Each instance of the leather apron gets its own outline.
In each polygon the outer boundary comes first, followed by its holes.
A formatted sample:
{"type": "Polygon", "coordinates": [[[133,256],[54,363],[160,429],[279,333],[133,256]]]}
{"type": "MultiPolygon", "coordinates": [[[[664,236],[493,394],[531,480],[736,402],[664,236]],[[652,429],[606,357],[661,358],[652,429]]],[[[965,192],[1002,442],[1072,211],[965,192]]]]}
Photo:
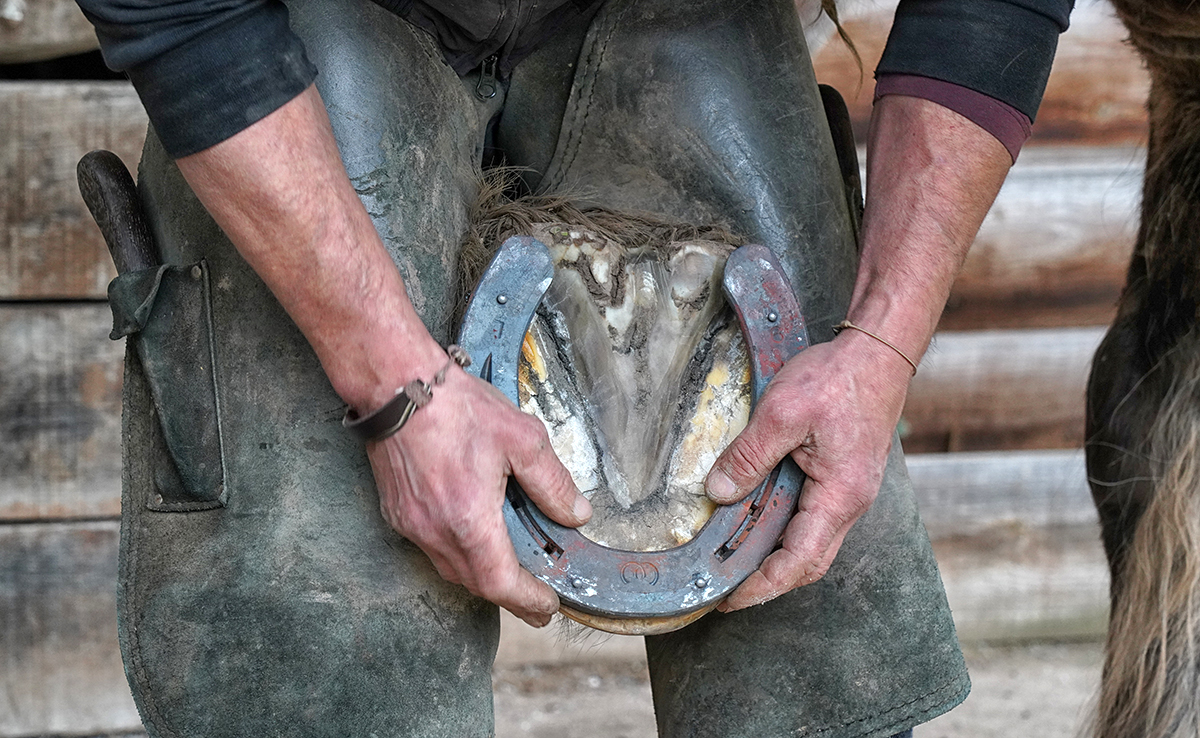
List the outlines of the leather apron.
{"type": "MultiPolygon", "coordinates": [[[[217,738],[250,735],[482,737],[492,735],[491,666],[498,639],[497,608],[440,579],[424,555],[384,524],[364,450],[340,428],[342,406],[301,333],[206,213],[151,134],[138,184],[168,270],[116,291],[115,309],[147,347],[127,357],[124,426],[125,463],[119,605],[120,641],[133,694],[151,735],[217,738]],[[203,429],[180,421],[179,407],[208,409],[203,429]]],[[[490,100],[477,96],[478,73],[459,79],[429,36],[367,0],[294,0],[292,24],[308,47],[348,173],[407,284],[412,302],[436,339],[450,337],[459,242],[467,224],[485,146],[499,148],[541,191],[584,193],[598,204],[697,222],[719,221],[777,253],[805,309],[813,341],[829,340],[849,301],[857,259],[854,224],[799,22],[790,0],[612,0],[525,59],[490,100]]],[[[660,736],[890,736],[944,712],[965,698],[969,685],[943,589],[897,441],[877,501],[850,532],[826,577],[765,605],[730,614],[713,613],[678,632],[646,639],[660,736]]]]}

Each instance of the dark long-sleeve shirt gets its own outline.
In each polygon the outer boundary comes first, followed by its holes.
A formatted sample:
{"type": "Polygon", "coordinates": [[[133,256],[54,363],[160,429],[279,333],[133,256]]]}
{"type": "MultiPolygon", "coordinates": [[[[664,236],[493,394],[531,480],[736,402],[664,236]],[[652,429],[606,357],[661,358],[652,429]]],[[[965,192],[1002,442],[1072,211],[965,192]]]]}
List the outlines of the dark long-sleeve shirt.
{"type": "Polygon", "coordinates": [[[910,74],[941,80],[974,90],[1008,104],[1033,120],[1044,92],[1060,33],[1066,30],[1074,0],[901,0],[877,74],[910,74]]]}
{"type": "MultiPolygon", "coordinates": [[[[107,65],[130,76],[167,151],[176,158],[198,152],[234,135],[289,101],[312,83],[317,71],[306,57],[302,43],[288,28],[287,11],[280,0],[77,0],[96,28],[107,65]]],[[[956,85],[989,97],[1033,119],[1044,91],[1060,32],[1066,29],[1073,0],[902,0],[877,74],[923,77],[956,85]]],[[[551,0],[513,5],[510,0],[375,0],[436,37],[448,64],[462,75],[494,55],[502,75],[574,15],[582,13],[599,0],[551,0]]]]}

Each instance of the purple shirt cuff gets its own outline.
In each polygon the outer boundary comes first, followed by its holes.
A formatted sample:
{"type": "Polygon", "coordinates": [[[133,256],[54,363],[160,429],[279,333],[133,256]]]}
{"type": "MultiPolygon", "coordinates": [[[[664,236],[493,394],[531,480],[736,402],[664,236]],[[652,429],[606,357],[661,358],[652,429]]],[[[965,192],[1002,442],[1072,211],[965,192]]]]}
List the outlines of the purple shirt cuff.
{"type": "Polygon", "coordinates": [[[874,100],[891,93],[929,100],[960,114],[975,123],[995,137],[1008,150],[1014,164],[1022,146],[1030,138],[1031,120],[1015,108],[990,96],[959,85],[923,76],[900,74],[878,74],[877,79],[874,100]]]}

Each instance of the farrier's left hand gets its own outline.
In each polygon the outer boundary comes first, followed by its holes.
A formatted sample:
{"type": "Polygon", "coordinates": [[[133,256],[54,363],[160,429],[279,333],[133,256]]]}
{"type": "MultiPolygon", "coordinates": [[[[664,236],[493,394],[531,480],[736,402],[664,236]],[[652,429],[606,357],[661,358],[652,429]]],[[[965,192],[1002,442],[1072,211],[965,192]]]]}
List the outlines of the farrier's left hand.
{"type": "MultiPolygon", "coordinates": [[[[912,367],[890,347],[856,330],[846,330],[830,343],[813,346],[791,359],[769,385],[745,430],[719,458],[708,478],[708,494],[714,501],[728,503],[746,496],[779,460],[790,454],[807,476],[798,511],[783,535],[781,547],[720,606],[727,611],[763,602],[825,575],[851,525],[866,511],[878,493],[888,452],[903,405],[912,367]]],[[[863,215],[859,264],[848,318],[889,340],[915,360],[923,354],[936,327],[957,272],[1014,159],[995,136],[958,113],[929,100],[892,93],[874,104],[868,142],[866,208],[863,215]]]]}
{"type": "Polygon", "coordinates": [[[755,489],[784,456],[790,455],[807,476],[798,504],[798,510],[782,536],[780,548],[766,558],[761,566],[717,608],[725,612],[763,603],[791,590],[818,580],[827,572],[847,532],[872,504],[880,487],[884,468],[911,377],[911,367],[888,347],[857,331],[846,330],[832,342],[814,345],[789,360],[766,388],[746,428],[719,457],[707,479],[707,495],[720,504],[734,503],[755,489]]]}

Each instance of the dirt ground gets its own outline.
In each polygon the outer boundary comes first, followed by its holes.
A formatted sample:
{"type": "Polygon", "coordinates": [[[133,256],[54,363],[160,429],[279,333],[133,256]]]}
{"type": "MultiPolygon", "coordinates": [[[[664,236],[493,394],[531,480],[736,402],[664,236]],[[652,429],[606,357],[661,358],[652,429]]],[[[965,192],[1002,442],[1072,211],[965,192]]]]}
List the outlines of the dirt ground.
{"type": "MultiPolygon", "coordinates": [[[[998,647],[970,646],[964,649],[974,685],[970,696],[959,708],[913,731],[916,738],[1016,738],[1023,735],[1044,738],[1074,738],[1078,735],[1096,691],[1101,663],[1101,643],[1091,642],[998,647]]],[[[496,738],[652,738],[656,735],[648,678],[643,660],[610,658],[611,650],[590,663],[506,664],[502,657],[493,676],[496,693],[496,738]]],[[[621,645],[627,655],[634,652],[621,645]]]]}

